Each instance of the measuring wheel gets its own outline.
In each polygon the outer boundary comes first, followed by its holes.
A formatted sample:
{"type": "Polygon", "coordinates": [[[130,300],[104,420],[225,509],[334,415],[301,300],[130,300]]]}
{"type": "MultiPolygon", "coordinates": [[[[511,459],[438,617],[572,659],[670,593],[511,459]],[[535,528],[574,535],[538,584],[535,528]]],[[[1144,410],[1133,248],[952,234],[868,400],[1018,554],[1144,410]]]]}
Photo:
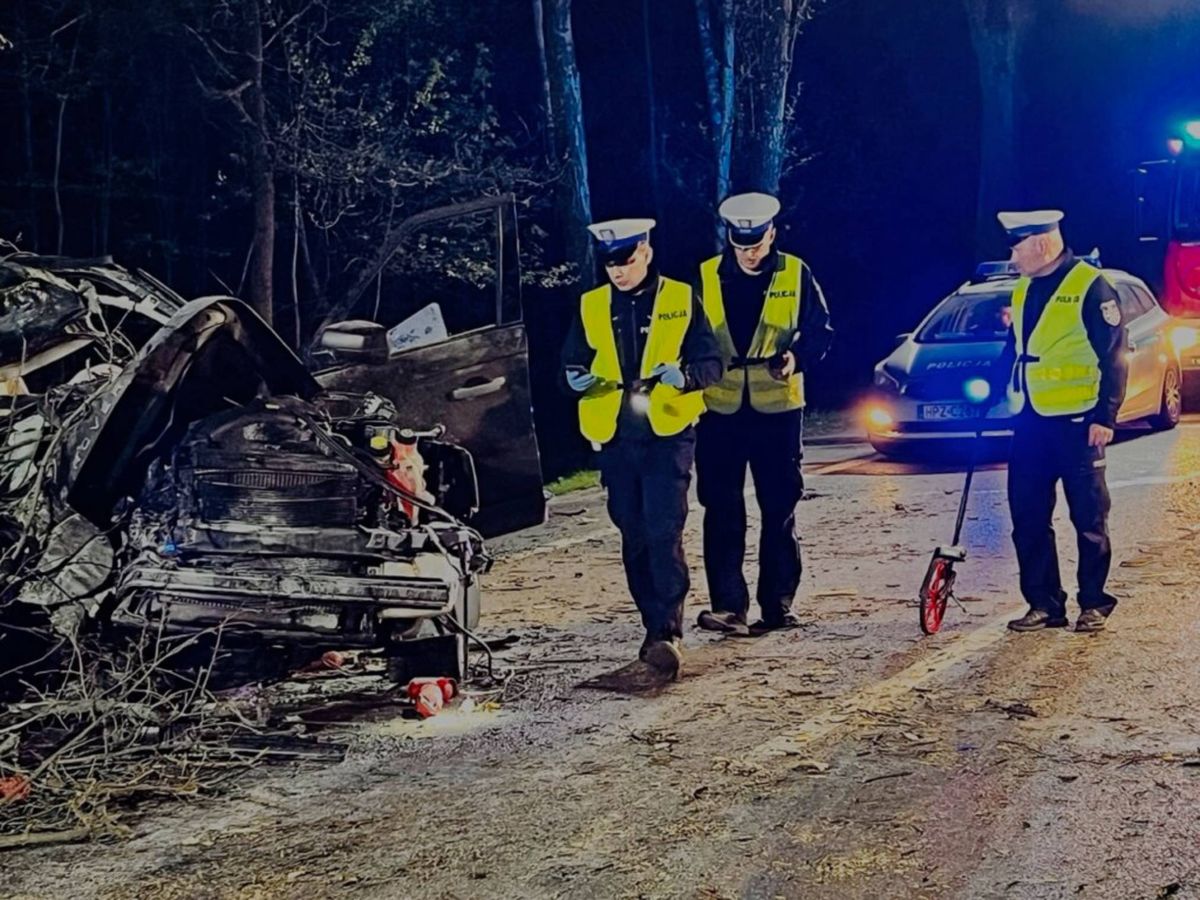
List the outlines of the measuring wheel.
{"type": "Polygon", "coordinates": [[[945,612],[952,595],[955,578],[954,564],[958,559],[938,548],[931,560],[920,590],[919,622],[922,632],[928,636],[938,632],[943,621],[945,612]]]}
{"type": "Polygon", "coordinates": [[[987,411],[985,404],[991,393],[991,386],[984,378],[972,378],[964,384],[964,393],[971,402],[977,404],[977,422],[971,454],[959,502],[955,527],[951,546],[939,546],[934,552],[919,592],[920,628],[925,635],[936,634],[940,629],[948,603],[952,599],[962,608],[953,593],[955,578],[954,564],[966,560],[966,549],[959,544],[981,441],[983,425],[987,411]]]}

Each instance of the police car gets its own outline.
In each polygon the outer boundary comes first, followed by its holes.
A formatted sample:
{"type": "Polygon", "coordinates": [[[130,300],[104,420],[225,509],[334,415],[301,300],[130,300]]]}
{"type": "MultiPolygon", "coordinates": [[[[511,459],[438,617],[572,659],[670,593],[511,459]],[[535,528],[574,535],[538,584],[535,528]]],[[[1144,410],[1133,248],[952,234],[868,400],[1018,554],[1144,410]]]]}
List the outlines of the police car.
{"type": "MultiPolygon", "coordinates": [[[[1010,438],[1012,414],[1004,388],[1008,380],[1010,360],[1004,353],[1011,320],[1011,297],[1018,275],[1010,262],[982,263],[973,278],[937,304],[912,333],[900,335],[898,347],[875,367],[872,394],[864,415],[868,438],[877,451],[888,454],[971,441],[979,430],[986,439],[1010,438]]],[[[1104,268],[1104,274],[1115,287],[1128,334],[1129,381],[1117,423],[1147,420],[1153,428],[1172,429],[1182,415],[1181,369],[1179,355],[1170,338],[1174,320],[1160,307],[1145,282],[1123,271],[1104,268]]],[[[1099,258],[1093,254],[1084,260],[1099,267],[1099,258]]]]}

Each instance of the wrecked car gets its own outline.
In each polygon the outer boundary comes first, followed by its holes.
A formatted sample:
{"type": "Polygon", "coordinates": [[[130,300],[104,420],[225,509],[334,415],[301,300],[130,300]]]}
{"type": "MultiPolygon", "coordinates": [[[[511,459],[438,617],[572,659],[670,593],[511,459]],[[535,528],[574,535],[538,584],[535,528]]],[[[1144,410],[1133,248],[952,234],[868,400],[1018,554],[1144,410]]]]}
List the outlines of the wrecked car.
{"type": "Polygon", "coordinates": [[[104,262],[88,264],[17,255],[0,261],[0,372],[5,375],[0,418],[0,647],[36,658],[28,639],[30,623],[49,624],[60,634],[93,627],[113,639],[151,629],[212,638],[196,645],[236,655],[241,680],[269,676],[332,648],[385,648],[392,677],[464,674],[468,635],[479,618],[479,577],[489,564],[480,531],[493,534],[542,521],[544,502],[530,404],[524,330],[502,264],[505,241],[515,240],[502,198],[424,215],[396,230],[358,286],[319,329],[305,365],[244,303],[226,296],[187,302],[151,278],[104,262]],[[474,262],[443,282],[432,312],[422,286],[383,292],[412,240],[474,262]],[[462,233],[464,216],[469,237],[486,239],[460,247],[430,237],[430,228],[462,233]],[[374,281],[374,299],[367,314],[347,315],[363,304],[374,281]],[[480,293],[487,294],[488,318],[477,320],[480,293]]]}

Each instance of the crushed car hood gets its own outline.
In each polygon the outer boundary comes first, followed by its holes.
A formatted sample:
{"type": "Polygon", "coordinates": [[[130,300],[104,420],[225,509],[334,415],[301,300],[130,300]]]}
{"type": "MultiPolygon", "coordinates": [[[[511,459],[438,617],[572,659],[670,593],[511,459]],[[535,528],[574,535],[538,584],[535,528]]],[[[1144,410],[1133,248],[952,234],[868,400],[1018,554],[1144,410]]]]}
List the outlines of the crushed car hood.
{"type": "Polygon", "coordinates": [[[179,309],[124,370],[92,400],[88,427],[76,428],[66,444],[68,503],[94,523],[105,526],[120,498],[136,494],[145,476],[146,468],[160,448],[178,440],[193,421],[267,394],[289,394],[309,399],[321,389],[287,345],[244,302],[228,297],[198,298],[179,309]]]}

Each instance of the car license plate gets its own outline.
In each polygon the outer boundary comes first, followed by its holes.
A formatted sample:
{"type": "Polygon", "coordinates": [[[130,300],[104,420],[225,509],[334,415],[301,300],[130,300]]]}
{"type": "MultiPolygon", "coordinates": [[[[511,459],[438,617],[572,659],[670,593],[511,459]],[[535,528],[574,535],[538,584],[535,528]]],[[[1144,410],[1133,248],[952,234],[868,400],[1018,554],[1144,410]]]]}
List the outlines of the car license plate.
{"type": "Polygon", "coordinates": [[[965,404],[949,403],[945,404],[926,404],[918,406],[918,418],[924,420],[946,420],[965,419],[971,417],[971,408],[965,404]]]}

